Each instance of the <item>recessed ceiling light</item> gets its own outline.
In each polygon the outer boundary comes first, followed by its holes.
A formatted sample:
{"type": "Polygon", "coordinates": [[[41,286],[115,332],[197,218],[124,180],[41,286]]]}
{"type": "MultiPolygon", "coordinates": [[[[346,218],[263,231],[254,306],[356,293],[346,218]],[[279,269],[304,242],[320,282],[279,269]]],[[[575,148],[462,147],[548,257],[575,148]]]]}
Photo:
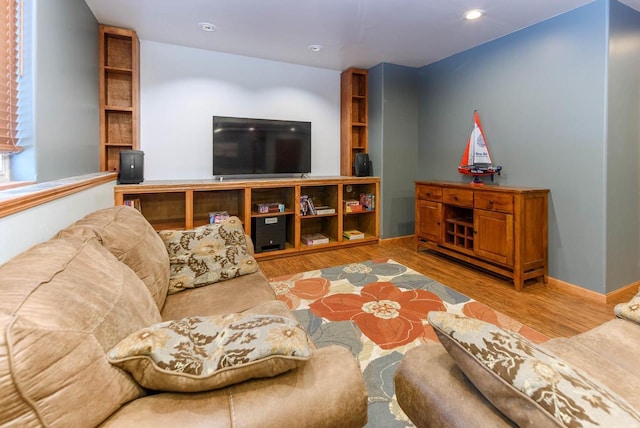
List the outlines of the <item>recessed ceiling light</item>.
{"type": "Polygon", "coordinates": [[[323,51],[323,46],[318,44],[312,44],[307,47],[310,51],[315,52],[320,52],[322,49],[323,51]]]}
{"type": "Polygon", "coordinates": [[[201,30],[204,31],[208,32],[212,32],[216,30],[216,26],[214,24],[207,22],[202,22],[198,24],[201,30]]]}
{"type": "Polygon", "coordinates": [[[484,11],[480,9],[472,9],[474,10],[470,10],[465,13],[464,18],[467,20],[474,20],[479,18],[484,15],[484,11]]]}

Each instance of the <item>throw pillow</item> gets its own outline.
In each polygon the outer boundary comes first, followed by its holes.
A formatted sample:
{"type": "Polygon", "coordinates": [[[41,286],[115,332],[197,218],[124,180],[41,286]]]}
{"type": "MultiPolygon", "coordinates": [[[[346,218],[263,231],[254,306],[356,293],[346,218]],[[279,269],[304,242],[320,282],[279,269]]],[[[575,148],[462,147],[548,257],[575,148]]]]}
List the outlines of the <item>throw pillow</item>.
{"type": "Polygon", "coordinates": [[[640,291],[629,302],[617,304],[614,309],[615,315],[620,318],[621,318],[640,324],[640,291]]]}
{"type": "Polygon", "coordinates": [[[254,378],[271,377],[296,368],[311,356],[311,343],[306,333],[293,319],[277,316],[240,313],[206,317],[192,317],[160,323],[140,330],[124,339],[108,353],[109,362],[126,370],[144,387],[155,390],[182,392],[196,392],[220,388],[254,378]]]}
{"type": "Polygon", "coordinates": [[[159,232],[169,254],[170,268],[170,274],[168,294],[172,294],[191,288],[195,288],[204,286],[257,271],[258,265],[248,248],[243,227],[239,218],[232,217],[219,223],[202,226],[191,230],[169,230],[159,232]]]}
{"type": "Polygon", "coordinates": [[[442,343],[463,372],[486,398],[515,423],[522,426],[637,426],[640,422],[640,415],[622,398],[581,371],[543,350],[516,333],[503,330],[495,325],[479,320],[444,312],[430,312],[428,318],[442,343]]]}

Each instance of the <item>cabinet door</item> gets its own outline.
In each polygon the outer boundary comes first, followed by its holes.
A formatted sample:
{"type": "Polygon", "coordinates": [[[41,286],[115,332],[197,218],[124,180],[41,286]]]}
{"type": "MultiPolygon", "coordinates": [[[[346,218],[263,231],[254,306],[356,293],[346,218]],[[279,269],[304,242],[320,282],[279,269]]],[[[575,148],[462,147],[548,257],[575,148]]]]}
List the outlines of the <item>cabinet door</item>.
{"type": "Polygon", "coordinates": [[[512,214],[476,209],[474,212],[474,251],[478,256],[509,266],[513,265],[514,243],[514,223],[512,214]]]}
{"type": "Polygon", "coordinates": [[[416,235],[421,238],[435,242],[440,242],[442,234],[442,204],[437,202],[422,200],[418,200],[416,212],[416,235]]]}

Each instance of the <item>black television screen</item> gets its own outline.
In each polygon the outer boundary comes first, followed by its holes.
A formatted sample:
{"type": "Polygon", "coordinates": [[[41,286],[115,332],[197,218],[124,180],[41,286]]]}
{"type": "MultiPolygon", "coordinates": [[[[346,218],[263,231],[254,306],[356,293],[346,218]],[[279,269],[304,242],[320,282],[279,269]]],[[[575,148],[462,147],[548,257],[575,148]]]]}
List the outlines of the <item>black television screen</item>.
{"type": "Polygon", "coordinates": [[[213,116],[213,176],[242,175],[247,176],[262,175],[306,174],[311,171],[311,122],[213,116]]]}

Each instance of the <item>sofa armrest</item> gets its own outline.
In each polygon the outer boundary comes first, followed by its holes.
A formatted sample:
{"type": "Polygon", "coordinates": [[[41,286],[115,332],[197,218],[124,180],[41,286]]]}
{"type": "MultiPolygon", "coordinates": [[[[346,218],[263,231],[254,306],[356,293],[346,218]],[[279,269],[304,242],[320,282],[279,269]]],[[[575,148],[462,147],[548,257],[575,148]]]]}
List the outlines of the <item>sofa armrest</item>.
{"type": "Polygon", "coordinates": [[[337,346],[330,346],[316,350],[304,366],[273,378],[252,380],[218,390],[200,393],[162,393],[141,398],[127,404],[105,421],[103,427],[210,427],[214,426],[229,427],[363,427],[367,421],[367,392],[358,363],[348,349],[337,346]]]}
{"type": "Polygon", "coordinates": [[[501,412],[488,402],[464,375],[442,345],[438,343],[428,343],[412,349],[406,353],[394,376],[395,390],[399,405],[411,420],[418,428],[427,427],[504,427],[514,426],[501,412]]]}

